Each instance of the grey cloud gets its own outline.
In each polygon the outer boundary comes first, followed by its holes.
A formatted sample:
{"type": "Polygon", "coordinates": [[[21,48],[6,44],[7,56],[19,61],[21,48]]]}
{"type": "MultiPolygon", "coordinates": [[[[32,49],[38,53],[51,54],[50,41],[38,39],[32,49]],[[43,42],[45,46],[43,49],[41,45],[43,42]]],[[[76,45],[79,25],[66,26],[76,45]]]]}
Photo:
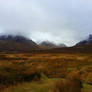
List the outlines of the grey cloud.
{"type": "Polygon", "coordinates": [[[92,25],[91,27],[92,21],[92,17],[91,19],[92,13],[92,1],[90,0],[0,0],[0,29],[2,34],[6,33],[7,34],[14,34],[12,35],[20,34],[31,38],[36,41],[40,41],[47,40],[53,41],[56,43],[64,43],[68,45],[73,45],[79,41],[85,38],[88,34],[92,33],[91,28],[92,30],[92,25]]]}

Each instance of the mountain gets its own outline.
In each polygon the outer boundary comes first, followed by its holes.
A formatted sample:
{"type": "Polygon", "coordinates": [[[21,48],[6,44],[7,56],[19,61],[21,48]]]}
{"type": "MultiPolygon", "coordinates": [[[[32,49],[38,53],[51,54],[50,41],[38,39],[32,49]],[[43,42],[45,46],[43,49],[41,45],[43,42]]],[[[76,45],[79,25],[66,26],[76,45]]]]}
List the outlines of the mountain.
{"type": "Polygon", "coordinates": [[[3,35],[1,36],[0,37],[0,51],[16,51],[14,52],[23,51],[29,51],[37,49],[39,49],[39,46],[33,41],[23,36],[17,35],[18,36],[7,35],[3,35]]]}
{"type": "Polygon", "coordinates": [[[84,40],[79,42],[79,43],[76,44],[76,46],[85,45],[92,45],[92,35],[91,34],[87,37],[88,38],[84,40]]]}
{"type": "MultiPolygon", "coordinates": [[[[73,53],[77,53],[75,54],[79,53],[77,54],[82,53],[86,53],[87,54],[92,53],[92,35],[89,35],[85,40],[81,41],[74,46],[70,47],[66,47],[66,46],[62,48],[58,47],[58,48],[47,49],[49,50],[45,49],[47,50],[39,50],[39,53],[70,53],[68,54],[73,53]]],[[[47,43],[46,45],[48,45],[47,43]]],[[[52,43],[51,45],[53,45],[52,43]]],[[[43,44],[42,43],[42,45],[43,45],[43,44]]],[[[62,47],[62,44],[61,45],[62,47]]],[[[54,47],[55,47],[55,46],[54,45],[54,47]]],[[[37,52],[38,54],[38,51],[37,52]]]]}
{"type": "Polygon", "coordinates": [[[52,42],[46,41],[44,41],[38,45],[42,46],[41,47],[49,49],[54,48],[59,48],[66,47],[66,45],[62,44],[60,44],[58,45],[52,42]]]}

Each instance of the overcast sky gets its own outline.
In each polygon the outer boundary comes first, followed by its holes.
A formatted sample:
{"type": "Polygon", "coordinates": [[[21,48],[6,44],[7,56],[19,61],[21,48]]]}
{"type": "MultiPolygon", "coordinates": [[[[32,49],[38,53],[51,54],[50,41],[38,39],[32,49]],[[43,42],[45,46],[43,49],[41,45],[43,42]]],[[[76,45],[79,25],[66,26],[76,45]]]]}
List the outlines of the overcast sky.
{"type": "Polygon", "coordinates": [[[46,40],[52,41],[56,43],[64,43],[69,46],[76,44],[78,42],[83,39],[88,35],[92,33],[92,0],[0,0],[0,33],[3,34],[10,34],[17,35],[15,34],[23,35],[29,37],[35,41],[37,42],[41,41],[46,40]]]}

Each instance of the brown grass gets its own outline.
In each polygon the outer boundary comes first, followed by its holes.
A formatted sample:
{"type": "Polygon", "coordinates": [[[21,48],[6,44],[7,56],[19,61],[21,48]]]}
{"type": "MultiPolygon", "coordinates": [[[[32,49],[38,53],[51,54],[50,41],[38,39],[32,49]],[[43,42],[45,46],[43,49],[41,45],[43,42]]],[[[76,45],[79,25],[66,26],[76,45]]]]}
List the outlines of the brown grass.
{"type": "Polygon", "coordinates": [[[72,77],[67,76],[73,72],[79,71],[80,76],[82,81],[84,82],[88,82],[92,83],[91,78],[92,74],[91,76],[92,70],[91,72],[92,59],[92,55],[90,54],[80,54],[82,53],[75,54],[71,54],[57,53],[51,54],[47,53],[41,54],[33,54],[27,53],[21,54],[23,53],[18,54],[18,53],[13,54],[7,53],[0,53],[1,60],[0,63],[0,85],[15,85],[16,83],[20,83],[25,81],[29,81],[28,82],[34,79],[34,77],[36,81],[37,79],[38,81],[37,76],[39,77],[41,73],[45,74],[48,78],[66,78],[68,77],[67,82],[63,83],[60,81],[61,82],[57,84],[63,85],[62,87],[66,85],[66,84],[69,85],[73,85],[72,82],[69,84],[71,80],[72,81],[76,81],[77,80],[72,78],[75,78],[78,76],[75,74],[73,74],[73,77],[72,77]],[[3,60],[2,58],[3,56],[3,60]]]}
{"type": "Polygon", "coordinates": [[[81,80],[80,79],[80,75],[77,73],[76,72],[72,73],[70,76],[69,75],[65,81],[65,79],[63,80],[57,81],[55,84],[54,88],[54,92],[81,92],[82,84],[81,80]]]}

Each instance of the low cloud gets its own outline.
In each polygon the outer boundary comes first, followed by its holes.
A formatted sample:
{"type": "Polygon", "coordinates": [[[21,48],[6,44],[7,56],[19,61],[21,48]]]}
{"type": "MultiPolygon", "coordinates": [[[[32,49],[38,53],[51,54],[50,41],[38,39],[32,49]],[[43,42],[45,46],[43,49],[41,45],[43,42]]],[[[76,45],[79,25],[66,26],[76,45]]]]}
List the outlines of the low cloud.
{"type": "Polygon", "coordinates": [[[92,33],[92,25],[91,27],[92,21],[92,17],[91,19],[92,13],[92,1],[90,0],[68,0],[70,1],[64,0],[0,0],[0,32],[1,34],[5,34],[22,35],[28,37],[38,42],[39,41],[47,40],[52,41],[56,43],[64,43],[70,46],[75,44],[86,37],[87,35],[92,33]]]}

